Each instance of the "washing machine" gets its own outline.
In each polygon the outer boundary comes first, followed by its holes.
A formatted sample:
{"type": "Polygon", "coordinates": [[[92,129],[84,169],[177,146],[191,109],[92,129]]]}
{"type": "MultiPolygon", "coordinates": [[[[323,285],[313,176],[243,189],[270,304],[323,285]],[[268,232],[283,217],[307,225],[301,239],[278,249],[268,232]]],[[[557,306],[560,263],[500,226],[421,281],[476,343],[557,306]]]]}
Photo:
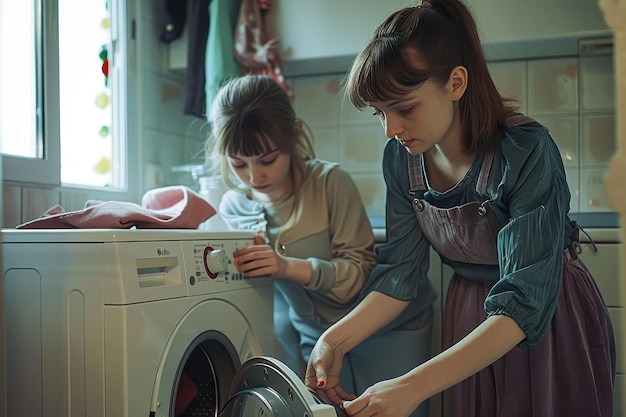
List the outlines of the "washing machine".
{"type": "Polygon", "coordinates": [[[2,229],[5,364],[3,379],[5,404],[2,408],[6,417],[66,416],[149,417],[225,416],[336,416],[339,411],[308,390],[291,370],[273,358],[273,286],[271,277],[246,279],[235,271],[232,261],[233,250],[253,244],[253,234],[246,232],[211,232],[195,230],[98,229],[32,230],[2,229]]]}

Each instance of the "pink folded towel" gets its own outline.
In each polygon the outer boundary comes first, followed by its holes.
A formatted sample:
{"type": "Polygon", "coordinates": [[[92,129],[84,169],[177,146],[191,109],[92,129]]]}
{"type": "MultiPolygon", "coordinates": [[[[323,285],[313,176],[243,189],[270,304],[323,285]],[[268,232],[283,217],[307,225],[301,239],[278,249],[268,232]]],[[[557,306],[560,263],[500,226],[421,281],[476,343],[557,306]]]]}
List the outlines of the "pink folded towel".
{"type": "Polygon", "coordinates": [[[60,228],[154,228],[196,229],[202,223],[214,215],[216,211],[206,200],[189,188],[184,186],[170,186],[150,190],[143,196],[141,205],[133,203],[116,201],[87,201],[83,210],[66,212],[61,206],[55,206],[47,210],[41,217],[17,226],[17,228],[45,229],[60,228]]]}

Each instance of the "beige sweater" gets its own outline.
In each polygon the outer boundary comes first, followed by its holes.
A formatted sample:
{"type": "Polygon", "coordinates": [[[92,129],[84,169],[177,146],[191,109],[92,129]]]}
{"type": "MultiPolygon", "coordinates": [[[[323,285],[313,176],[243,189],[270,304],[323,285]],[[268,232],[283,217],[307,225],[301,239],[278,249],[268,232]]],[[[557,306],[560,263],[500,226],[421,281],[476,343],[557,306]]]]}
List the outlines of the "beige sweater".
{"type": "Polygon", "coordinates": [[[292,318],[318,328],[326,328],[347,313],[356,304],[356,299],[376,261],[373,232],[358,191],[350,175],[337,164],[318,160],[307,161],[306,175],[299,190],[301,201],[294,226],[280,234],[281,228],[287,221],[294,202],[293,197],[279,205],[267,207],[249,199],[242,192],[230,190],[223,196],[219,209],[221,216],[232,229],[262,231],[267,233],[271,243],[282,255],[310,260],[313,274],[310,284],[305,286],[286,280],[277,280],[277,284],[290,305],[292,318]]]}

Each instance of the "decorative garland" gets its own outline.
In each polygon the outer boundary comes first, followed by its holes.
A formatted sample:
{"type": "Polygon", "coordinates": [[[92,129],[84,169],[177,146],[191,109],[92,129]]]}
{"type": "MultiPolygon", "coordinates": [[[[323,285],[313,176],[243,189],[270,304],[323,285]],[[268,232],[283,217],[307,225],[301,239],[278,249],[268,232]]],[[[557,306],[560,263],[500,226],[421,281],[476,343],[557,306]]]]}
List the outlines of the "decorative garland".
{"type": "MultiPolygon", "coordinates": [[[[98,95],[95,100],[95,106],[103,110],[110,104],[109,95],[107,91],[108,87],[109,67],[108,44],[105,44],[100,47],[99,57],[102,62],[100,70],[104,76],[104,91],[98,95]]],[[[109,158],[105,156],[100,159],[93,168],[94,172],[101,174],[105,174],[111,171],[111,162],[109,158]]],[[[106,13],[105,17],[100,21],[100,28],[108,32],[110,29],[109,6],[108,1],[105,1],[105,5],[106,13]]],[[[110,130],[108,125],[102,125],[99,130],[99,135],[104,138],[109,136],[110,130]]]]}

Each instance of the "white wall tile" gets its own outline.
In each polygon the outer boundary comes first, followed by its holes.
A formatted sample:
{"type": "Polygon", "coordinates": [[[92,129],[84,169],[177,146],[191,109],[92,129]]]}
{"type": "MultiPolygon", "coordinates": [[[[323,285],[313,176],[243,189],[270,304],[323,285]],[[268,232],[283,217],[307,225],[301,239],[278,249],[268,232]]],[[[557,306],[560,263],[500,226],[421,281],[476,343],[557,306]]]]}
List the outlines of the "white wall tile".
{"type": "Polygon", "coordinates": [[[334,162],[341,162],[340,153],[340,148],[339,129],[335,128],[316,128],[312,130],[313,145],[318,159],[321,159],[334,162]]]}
{"type": "Polygon", "coordinates": [[[567,111],[574,112],[578,111],[578,62],[577,58],[558,58],[550,59],[532,60],[528,61],[528,113],[537,114],[561,112],[567,111]]]}
{"type": "Polygon", "coordinates": [[[580,173],[580,210],[583,212],[608,212],[612,211],[605,190],[605,185],[606,169],[586,168],[581,168],[580,173]]]}
{"type": "Polygon", "coordinates": [[[613,113],[610,115],[583,115],[581,119],[582,126],[581,145],[581,166],[585,167],[592,166],[603,166],[608,168],[611,159],[617,150],[617,144],[616,119],[613,113]]]}
{"type": "Polygon", "coordinates": [[[161,185],[172,185],[176,176],[172,171],[171,167],[179,165],[186,158],[183,158],[183,144],[179,136],[165,132],[157,131],[149,129],[144,129],[143,135],[144,139],[142,144],[144,159],[144,167],[151,167],[143,170],[142,191],[144,194],[148,189],[156,187],[158,183],[152,175],[148,180],[144,175],[150,175],[157,170],[163,174],[161,185]]]}
{"type": "Polygon", "coordinates": [[[518,100],[519,110],[523,113],[527,113],[527,63],[524,59],[517,61],[510,61],[492,62],[488,64],[490,73],[501,95],[505,97],[518,100]]]}
{"type": "Polygon", "coordinates": [[[291,82],[295,95],[294,106],[297,116],[305,121],[311,128],[328,127],[337,127],[339,124],[339,108],[340,80],[339,76],[333,75],[328,76],[314,76],[300,77],[291,82]]]}
{"type": "Polygon", "coordinates": [[[616,107],[616,83],[613,56],[607,55],[608,56],[584,57],[580,57],[580,80],[581,110],[614,110],[616,107]]]}
{"type": "Polygon", "coordinates": [[[84,209],[87,202],[90,198],[88,193],[81,189],[62,188],[60,195],[60,203],[64,210],[69,211],[75,211],[84,209]]]}
{"type": "Polygon", "coordinates": [[[351,174],[359,191],[364,205],[367,211],[368,215],[373,216],[385,215],[385,203],[386,189],[382,173],[378,174],[351,174]]]}
{"type": "Polygon", "coordinates": [[[141,80],[142,90],[142,95],[140,99],[142,127],[155,129],[161,131],[176,134],[182,137],[184,130],[183,99],[184,101],[184,88],[182,84],[172,79],[164,77],[148,71],[143,71],[141,80]]]}
{"type": "Polygon", "coordinates": [[[40,217],[47,210],[56,205],[60,204],[60,196],[58,190],[53,189],[33,188],[22,188],[22,222],[26,222],[40,217]]]}
{"type": "Polygon", "coordinates": [[[364,126],[345,126],[340,129],[340,142],[341,146],[340,155],[340,162],[347,170],[368,170],[381,171],[383,150],[385,144],[387,140],[380,127],[364,126]]]}

